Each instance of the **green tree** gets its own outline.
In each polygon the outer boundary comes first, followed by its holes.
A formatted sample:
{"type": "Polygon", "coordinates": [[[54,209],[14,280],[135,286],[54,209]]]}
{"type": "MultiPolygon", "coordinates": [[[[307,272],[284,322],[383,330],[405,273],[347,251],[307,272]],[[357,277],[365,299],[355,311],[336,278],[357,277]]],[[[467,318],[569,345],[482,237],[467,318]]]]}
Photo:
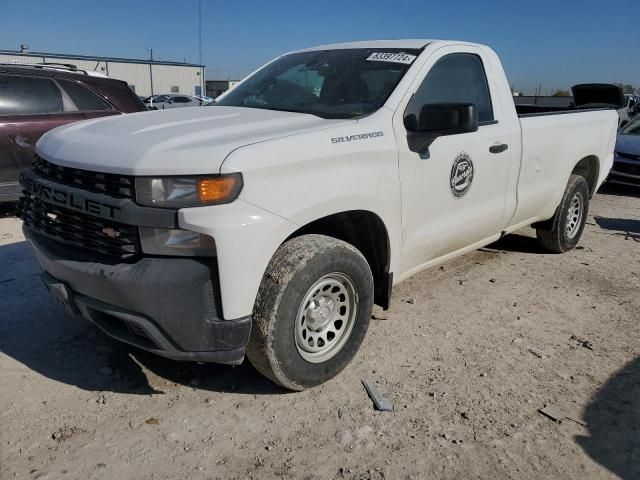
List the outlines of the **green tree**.
{"type": "Polygon", "coordinates": [[[552,96],[557,97],[566,97],[571,96],[571,93],[569,91],[559,89],[561,90],[555,90],[555,91],[552,95],[552,96]]]}

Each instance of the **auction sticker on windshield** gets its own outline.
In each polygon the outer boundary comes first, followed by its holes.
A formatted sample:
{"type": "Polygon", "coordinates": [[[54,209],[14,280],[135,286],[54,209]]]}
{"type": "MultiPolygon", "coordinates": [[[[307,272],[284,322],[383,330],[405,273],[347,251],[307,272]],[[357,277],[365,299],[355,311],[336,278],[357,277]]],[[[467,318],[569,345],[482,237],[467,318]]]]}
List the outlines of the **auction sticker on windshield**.
{"type": "Polygon", "coordinates": [[[414,55],[403,53],[396,53],[374,52],[367,59],[367,61],[377,61],[397,63],[406,64],[411,64],[417,57],[414,55]]]}

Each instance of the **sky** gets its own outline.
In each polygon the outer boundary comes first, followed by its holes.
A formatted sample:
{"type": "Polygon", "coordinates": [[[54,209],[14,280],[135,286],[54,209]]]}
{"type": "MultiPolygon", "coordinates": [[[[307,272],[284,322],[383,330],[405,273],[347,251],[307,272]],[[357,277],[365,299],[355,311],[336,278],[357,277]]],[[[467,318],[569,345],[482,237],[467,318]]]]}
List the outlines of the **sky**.
{"type": "MultiPolygon", "coordinates": [[[[636,1],[621,0],[607,4],[601,0],[566,0],[527,2],[495,0],[474,0],[434,1],[422,0],[366,1],[202,0],[202,63],[207,66],[207,79],[238,79],[280,53],[314,45],[357,40],[410,38],[438,38],[473,41],[489,45],[499,54],[513,88],[529,93],[541,85],[545,94],[577,83],[600,82],[624,82],[640,88],[640,4],[636,1]]],[[[22,43],[27,43],[32,51],[139,58],[148,58],[152,48],[155,58],[198,63],[198,0],[133,0],[0,0],[0,49],[17,50],[22,43]]]]}

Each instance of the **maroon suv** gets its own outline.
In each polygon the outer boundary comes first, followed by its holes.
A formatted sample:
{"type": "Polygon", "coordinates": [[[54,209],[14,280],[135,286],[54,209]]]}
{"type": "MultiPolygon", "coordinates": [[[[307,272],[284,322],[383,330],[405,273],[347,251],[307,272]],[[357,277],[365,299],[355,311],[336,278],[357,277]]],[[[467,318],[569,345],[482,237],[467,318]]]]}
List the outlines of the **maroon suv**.
{"type": "Polygon", "coordinates": [[[0,202],[17,200],[20,190],[18,182],[19,170],[30,165],[34,156],[34,144],[46,132],[58,126],[77,121],[109,115],[141,111],[145,111],[145,106],[125,82],[100,76],[95,76],[91,73],[76,69],[72,66],[46,64],[22,65],[0,64],[0,202]]]}

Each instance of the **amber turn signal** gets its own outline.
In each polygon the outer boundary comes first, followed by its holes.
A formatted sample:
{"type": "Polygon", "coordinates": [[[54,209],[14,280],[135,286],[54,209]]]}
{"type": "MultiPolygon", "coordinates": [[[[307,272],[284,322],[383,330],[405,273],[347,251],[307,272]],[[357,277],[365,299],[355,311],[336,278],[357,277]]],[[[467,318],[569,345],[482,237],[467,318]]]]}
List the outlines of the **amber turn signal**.
{"type": "Polygon", "coordinates": [[[203,204],[214,204],[227,203],[235,199],[239,193],[242,187],[242,178],[240,174],[229,174],[206,178],[198,179],[197,184],[197,193],[199,202],[203,204]]]}

